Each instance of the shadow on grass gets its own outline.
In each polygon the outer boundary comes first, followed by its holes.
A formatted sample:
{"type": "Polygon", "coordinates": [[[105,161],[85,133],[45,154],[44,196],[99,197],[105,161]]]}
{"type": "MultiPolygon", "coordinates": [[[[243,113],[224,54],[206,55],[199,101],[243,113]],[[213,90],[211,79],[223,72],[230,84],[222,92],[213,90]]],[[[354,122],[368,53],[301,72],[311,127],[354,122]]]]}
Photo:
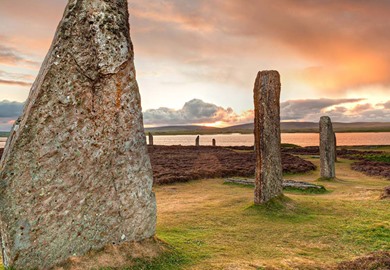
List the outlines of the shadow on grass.
{"type": "Polygon", "coordinates": [[[311,188],[301,189],[290,187],[286,187],[282,190],[285,192],[295,194],[309,195],[326,194],[330,193],[332,192],[328,190],[323,187],[324,188],[311,188]]]}

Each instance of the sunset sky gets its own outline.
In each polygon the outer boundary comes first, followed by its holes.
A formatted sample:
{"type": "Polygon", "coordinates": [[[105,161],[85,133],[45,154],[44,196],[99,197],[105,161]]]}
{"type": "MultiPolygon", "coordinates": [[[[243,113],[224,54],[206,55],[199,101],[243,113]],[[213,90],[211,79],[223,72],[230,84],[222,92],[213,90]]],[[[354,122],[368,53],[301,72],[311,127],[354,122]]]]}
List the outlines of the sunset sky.
{"type": "MultiPolygon", "coordinates": [[[[280,72],[282,80],[281,114],[283,120],[296,121],[318,121],[321,115],[330,115],[334,121],[348,122],[367,121],[390,122],[390,1],[382,0],[365,1],[361,0],[195,0],[129,0],[131,35],[135,49],[135,61],[146,125],[200,124],[231,125],[252,122],[253,86],[258,70],[276,69],[280,72]]],[[[0,130],[9,130],[13,120],[19,115],[32,83],[47,52],[67,2],[66,0],[0,0],[0,130]]]]}

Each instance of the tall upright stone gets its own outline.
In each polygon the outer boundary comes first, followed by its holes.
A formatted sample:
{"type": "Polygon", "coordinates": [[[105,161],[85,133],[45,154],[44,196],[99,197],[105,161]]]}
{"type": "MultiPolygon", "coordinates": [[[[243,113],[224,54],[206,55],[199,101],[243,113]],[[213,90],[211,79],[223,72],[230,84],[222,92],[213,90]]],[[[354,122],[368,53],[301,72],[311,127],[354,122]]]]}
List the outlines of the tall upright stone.
{"type": "Polygon", "coordinates": [[[195,146],[200,146],[200,136],[197,136],[195,142],[195,146]]]}
{"type": "Polygon", "coordinates": [[[212,139],[212,146],[214,146],[215,148],[216,144],[216,139],[212,139]]]}
{"type": "Polygon", "coordinates": [[[277,71],[260,71],[257,76],[254,88],[255,127],[255,142],[256,164],[254,200],[255,204],[262,204],[282,194],[283,184],[281,152],[280,117],[280,95],[281,89],[280,76],[277,71]]]}
{"type": "Polygon", "coordinates": [[[154,144],[154,138],[152,134],[152,133],[149,132],[148,137],[150,147],[151,146],[155,145],[154,144]]]}
{"type": "Polygon", "coordinates": [[[336,152],[335,145],[335,135],[333,131],[332,123],[330,117],[324,116],[320,118],[319,126],[320,132],[320,160],[321,174],[321,178],[326,179],[331,179],[335,177],[335,155],[336,157],[335,150],[336,152]]]}
{"type": "Polygon", "coordinates": [[[156,217],[156,203],[152,188],[153,183],[151,166],[147,151],[143,123],[140,97],[135,75],[133,48],[129,35],[128,10],[127,0],[69,0],[51,47],[31,90],[19,123],[13,127],[13,136],[7,143],[0,165],[0,220],[3,261],[5,266],[15,269],[47,269],[65,260],[70,256],[80,256],[91,250],[98,250],[109,244],[119,244],[125,241],[137,241],[152,237],[155,233],[156,217]]]}

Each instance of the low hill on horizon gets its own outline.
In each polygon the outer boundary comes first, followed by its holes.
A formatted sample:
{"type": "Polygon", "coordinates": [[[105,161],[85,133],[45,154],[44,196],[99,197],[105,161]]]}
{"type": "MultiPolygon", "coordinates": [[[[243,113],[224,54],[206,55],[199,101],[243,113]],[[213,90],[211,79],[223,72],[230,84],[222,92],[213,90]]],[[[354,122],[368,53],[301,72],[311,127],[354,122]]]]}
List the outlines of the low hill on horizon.
{"type": "MultiPolygon", "coordinates": [[[[202,126],[193,125],[167,126],[145,128],[146,133],[150,132],[155,135],[173,135],[216,134],[224,134],[237,133],[248,134],[253,133],[254,125],[253,123],[249,123],[245,124],[237,125],[222,128],[202,126]]],[[[358,122],[350,123],[334,122],[333,125],[335,132],[341,133],[350,132],[390,132],[390,122],[358,122]]],[[[281,122],[281,127],[282,133],[319,133],[319,124],[314,122],[281,122]]],[[[0,131],[0,137],[8,137],[9,132],[4,131],[0,131]]]]}
{"type": "MultiPolygon", "coordinates": [[[[247,124],[235,125],[233,126],[222,128],[191,125],[179,126],[165,126],[161,127],[145,128],[145,132],[150,132],[156,135],[163,135],[208,134],[217,134],[240,133],[244,134],[253,133],[254,125],[252,122],[247,124]]],[[[345,132],[390,132],[390,122],[360,122],[350,123],[334,122],[333,125],[335,131],[340,133],[345,132]]],[[[315,122],[281,122],[281,127],[282,133],[315,133],[319,132],[319,124],[315,122]]]]}

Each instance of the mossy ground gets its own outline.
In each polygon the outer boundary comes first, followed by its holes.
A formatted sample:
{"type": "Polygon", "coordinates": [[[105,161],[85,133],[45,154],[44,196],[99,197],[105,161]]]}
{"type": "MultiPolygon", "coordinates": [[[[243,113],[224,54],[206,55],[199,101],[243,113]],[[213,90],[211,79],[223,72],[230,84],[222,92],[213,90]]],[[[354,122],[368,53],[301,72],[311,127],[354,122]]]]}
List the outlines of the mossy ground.
{"type": "MultiPolygon", "coordinates": [[[[368,176],[350,169],[352,161],[341,159],[336,165],[337,180],[320,182],[329,192],[322,194],[304,194],[285,191],[285,197],[263,206],[253,206],[253,189],[234,185],[223,185],[223,179],[203,180],[155,187],[158,206],[157,236],[172,247],[158,258],[151,260],[135,260],[133,266],[124,269],[200,269],[328,269],[342,261],[350,260],[377,250],[390,251],[390,200],[378,200],[384,187],[389,185],[389,181],[382,179],[368,176]]],[[[289,175],[288,179],[317,183],[319,170],[301,175],[289,175]]],[[[319,159],[310,159],[314,164],[319,165],[319,159]]]]}

